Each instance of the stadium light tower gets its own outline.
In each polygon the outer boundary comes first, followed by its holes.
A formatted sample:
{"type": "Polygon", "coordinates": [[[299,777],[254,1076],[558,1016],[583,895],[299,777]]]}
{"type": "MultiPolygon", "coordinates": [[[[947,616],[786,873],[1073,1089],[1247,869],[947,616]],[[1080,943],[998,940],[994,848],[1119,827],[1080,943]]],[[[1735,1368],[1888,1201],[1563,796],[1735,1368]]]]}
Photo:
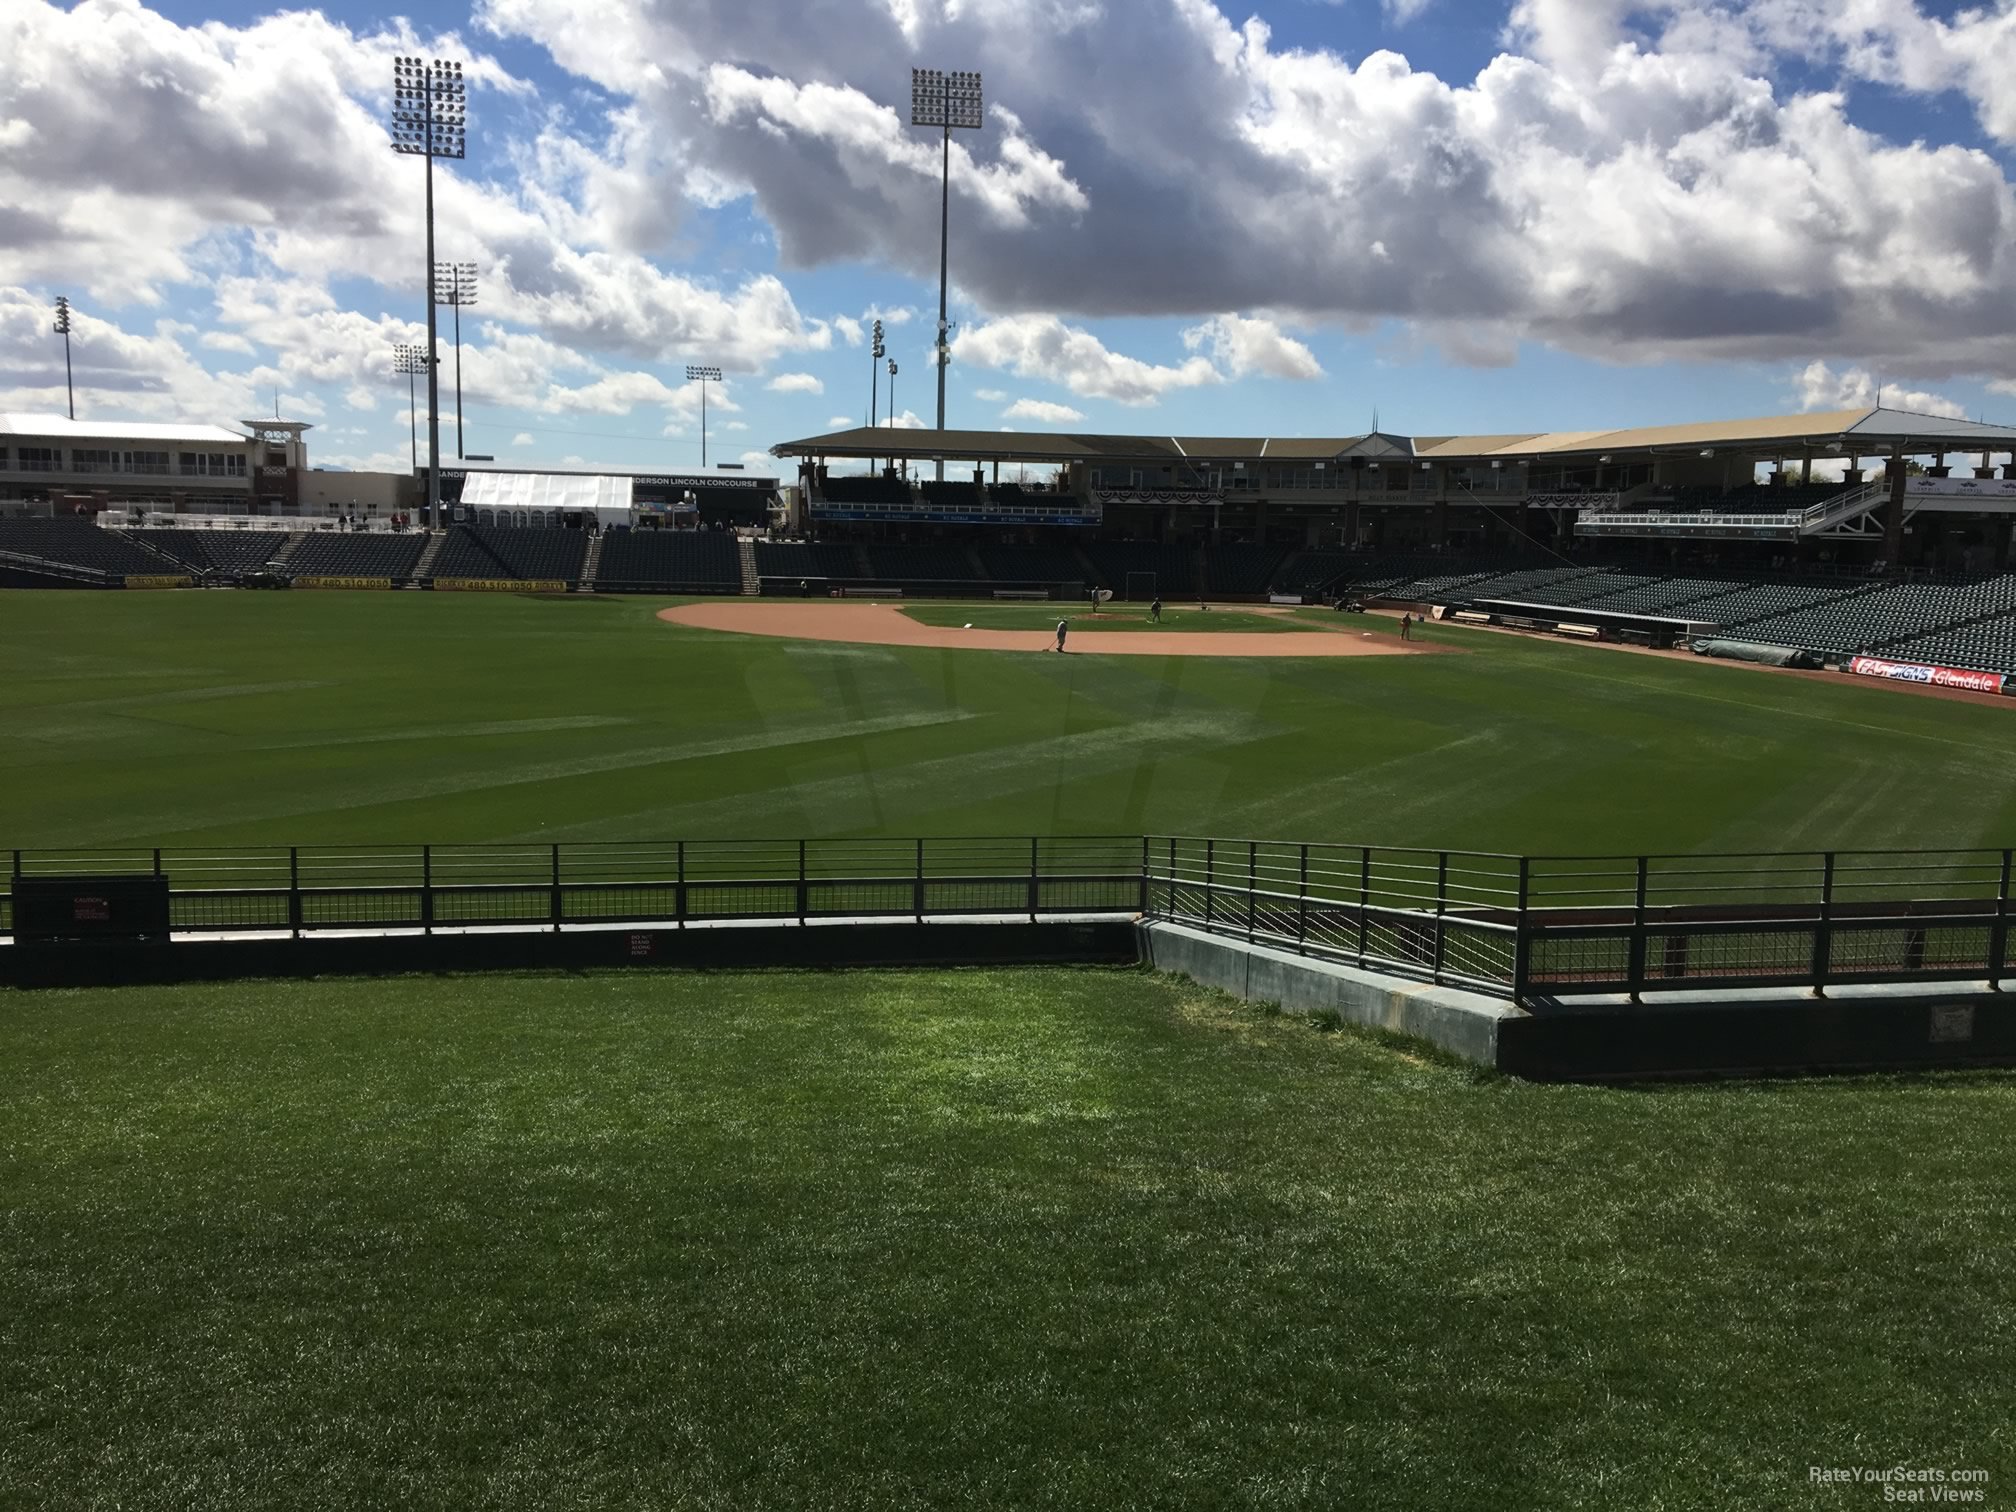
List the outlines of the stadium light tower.
{"type": "Polygon", "coordinates": [[[895,425],[894,415],[895,411],[895,380],[898,374],[898,363],[893,359],[889,359],[887,366],[889,381],[889,423],[892,429],[895,425]]]}
{"type": "Polygon", "coordinates": [[[881,361],[885,355],[883,322],[878,319],[873,322],[871,346],[871,404],[868,423],[871,429],[875,425],[878,406],[877,386],[881,361]]]}
{"type": "MultiPolygon", "coordinates": [[[[950,327],[947,318],[947,287],[949,216],[949,149],[951,129],[979,129],[982,125],[982,82],[980,73],[913,68],[912,126],[938,126],[943,132],[941,192],[941,254],[939,311],[936,340],[937,374],[937,430],[945,430],[945,385],[949,354],[950,327]]],[[[936,478],[943,480],[944,458],[937,458],[936,478]]]]}
{"type": "Polygon", "coordinates": [[[422,156],[425,163],[425,263],[427,271],[427,375],[429,380],[430,466],[428,485],[428,518],[430,525],[440,525],[438,378],[438,351],[435,288],[433,163],[436,158],[463,159],[466,155],[466,89],[460,62],[401,57],[396,58],[391,132],[394,152],[422,156]]]}
{"type": "Polygon", "coordinates": [[[66,391],[68,395],[69,418],[74,421],[75,417],[74,394],[71,360],[71,340],[72,324],[70,304],[66,296],[57,296],[55,303],[55,314],[54,331],[64,337],[66,364],[66,391]]]}
{"type": "Polygon", "coordinates": [[[459,263],[435,263],[436,301],[454,306],[455,396],[457,415],[457,459],[464,457],[464,439],[459,327],[460,308],[475,305],[477,297],[477,265],[472,262],[459,263]]]}
{"type": "Polygon", "coordinates": [[[707,467],[707,383],[722,381],[722,373],[719,367],[688,365],[685,370],[688,382],[698,381],[701,385],[702,401],[702,469],[707,467]]]}
{"type": "MultiPolygon", "coordinates": [[[[409,426],[412,454],[412,469],[417,475],[417,395],[415,391],[415,380],[418,374],[427,370],[427,354],[416,344],[397,344],[395,348],[395,374],[403,374],[409,377],[409,426]]],[[[430,514],[430,525],[434,522],[430,514]]]]}

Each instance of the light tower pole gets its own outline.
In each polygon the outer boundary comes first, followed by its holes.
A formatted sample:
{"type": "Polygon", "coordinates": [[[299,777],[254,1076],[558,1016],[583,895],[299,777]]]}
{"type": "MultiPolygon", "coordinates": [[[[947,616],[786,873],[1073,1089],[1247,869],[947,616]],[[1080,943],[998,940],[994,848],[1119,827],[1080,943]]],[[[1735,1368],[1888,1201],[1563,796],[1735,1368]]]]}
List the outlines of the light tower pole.
{"type": "Polygon", "coordinates": [[[880,373],[880,364],[885,355],[883,322],[878,319],[873,322],[871,350],[871,406],[869,416],[869,427],[874,428],[877,423],[877,385],[880,373]]]}
{"type": "Polygon", "coordinates": [[[701,460],[703,472],[707,465],[707,383],[722,381],[722,371],[716,366],[688,365],[685,370],[688,382],[698,381],[701,385],[702,403],[702,456],[701,460]]]}
{"type": "Polygon", "coordinates": [[[74,393],[74,384],[71,361],[71,343],[72,321],[70,304],[66,296],[57,296],[55,303],[55,315],[54,332],[64,337],[66,366],[66,392],[68,396],[69,419],[75,420],[74,393]]]}
{"type": "Polygon", "coordinates": [[[412,471],[417,474],[417,395],[415,391],[415,381],[418,374],[426,370],[426,354],[419,346],[411,344],[396,344],[394,373],[409,376],[409,427],[412,455],[412,471]]]}
{"type": "Polygon", "coordinates": [[[454,306],[453,339],[455,358],[455,395],[457,426],[457,459],[464,456],[464,437],[459,322],[461,308],[475,305],[477,298],[477,265],[472,262],[458,263],[438,263],[434,265],[437,302],[454,306]]]}
{"type": "Polygon", "coordinates": [[[425,163],[425,254],[427,306],[427,369],[429,393],[430,464],[427,496],[429,525],[440,525],[440,494],[438,390],[438,339],[435,298],[433,161],[437,158],[461,159],[466,156],[466,90],[460,62],[401,57],[396,59],[392,116],[392,145],[396,153],[422,156],[425,163]]]}
{"type": "MultiPolygon", "coordinates": [[[[982,126],[982,82],[980,73],[913,68],[912,126],[935,126],[942,129],[940,298],[936,342],[937,376],[937,430],[945,431],[945,374],[949,363],[950,327],[947,317],[949,218],[949,146],[951,129],[977,129],[982,126]]],[[[944,459],[941,454],[936,463],[936,479],[943,480],[944,459]]]]}
{"type": "MultiPolygon", "coordinates": [[[[892,429],[894,428],[895,396],[895,381],[899,371],[897,362],[891,358],[886,366],[889,379],[889,422],[892,429]]],[[[895,465],[895,460],[892,455],[889,460],[892,470],[895,465]]]]}

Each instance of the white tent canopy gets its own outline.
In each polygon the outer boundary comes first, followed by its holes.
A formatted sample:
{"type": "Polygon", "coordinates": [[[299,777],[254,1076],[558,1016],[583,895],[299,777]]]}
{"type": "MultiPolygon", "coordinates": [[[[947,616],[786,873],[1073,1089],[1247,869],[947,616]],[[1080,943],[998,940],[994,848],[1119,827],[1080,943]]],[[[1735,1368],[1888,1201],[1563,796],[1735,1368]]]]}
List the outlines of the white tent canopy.
{"type": "Polygon", "coordinates": [[[464,483],[460,506],[467,511],[495,510],[494,524],[558,525],[563,513],[593,514],[601,525],[630,524],[633,518],[633,478],[619,475],[575,475],[543,473],[471,472],[464,483]]]}

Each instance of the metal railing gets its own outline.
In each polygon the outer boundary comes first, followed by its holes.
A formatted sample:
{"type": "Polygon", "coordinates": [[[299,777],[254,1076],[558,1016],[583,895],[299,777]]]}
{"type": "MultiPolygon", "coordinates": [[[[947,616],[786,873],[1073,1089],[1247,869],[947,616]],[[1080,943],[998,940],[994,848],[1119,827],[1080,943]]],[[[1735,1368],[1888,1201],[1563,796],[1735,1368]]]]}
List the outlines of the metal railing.
{"type": "Polygon", "coordinates": [[[1094,836],[386,846],[202,847],[0,851],[0,937],[13,931],[13,879],[147,874],[168,879],[171,930],[181,933],[431,930],[883,918],[1140,915],[1303,955],[1536,1002],[1568,996],[1730,988],[1985,980],[1993,987],[2012,975],[2012,850],[1888,851],[1619,857],[1525,856],[1481,852],[1163,836],[1094,836]]]}
{"type": "Polygon", "coordinates": [[[421,930],[651,923],[677,927],[700,922],[968,916],[1036,917],[1059,914],[1136,913],[1142,909],[1138,837],[649,842],[594,844],[327,846],[12,851],[0,898],[0,936],[13,932],[12,878],[149,875],[168,880],[171,930],[179,933],[421,930]]]}
{"type": "Polygon", "coordinates": [[[2011,850],[1981,850],[1614,857],[1525,857],[1488,853],[1150,836],[1142,859],[1148,915],[1308,955],[1510,996],[1521,1003],[1567,996],[1771,986],[1826,988],[1853,983],[1986,980],[1993,988],[2016,972],[2011,956],[2011,850]]]}

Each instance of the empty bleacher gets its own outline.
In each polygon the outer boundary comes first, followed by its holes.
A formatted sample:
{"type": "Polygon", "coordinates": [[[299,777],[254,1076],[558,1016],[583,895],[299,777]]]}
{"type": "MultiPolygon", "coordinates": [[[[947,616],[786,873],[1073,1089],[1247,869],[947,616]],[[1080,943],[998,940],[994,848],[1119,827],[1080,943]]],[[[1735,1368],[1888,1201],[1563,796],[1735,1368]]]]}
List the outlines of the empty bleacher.
{"type": "Polygon", "coordinates": [[[1153,591],[1166,598],[1188,598],[1197,595],[1196,552],[1193,547],[1159,543],[1097,541],[1087,543],[1083,550],[1100,576],[1100,585],[1113,591],[1118,596],[1147,586],[1140,575],[1153,575],[1153,591]]]}
{"type": "Polygon", "coordinates": [[[198,573],[234,576],[262,569],[278,554],[287,537],[283,531],[170,528],[133,533],[144,542],[177,558],[198,573]]]}
{"type": "Polygon", "coordinates": [[[704,593],[739,593],[741,584],[738,538],[732,534],[708,531],[642,530],[614,531],[604,535],[595,585],[596,590],[704,593]]]}
{"type": "Polygon", "coordinates": [[[175,562],[138,545],[123,534],[77,518],[0,519],[0,552],[15,553],[114,576],[153,576],[176,575],[180,570],[175,562]]]}
{"type": "Polygon", "coordinates": [[[587,545],[586,533],[575,529],[499,527],[457,525],[450,533],[430,569],[433,578],[507,579],[578,582],[587,545]]]}
{"type": "Polygon", "coordinates": [[[908,545],[873,543],[864,547],[870,565],[870,576],[878,581],[901,582],[976,583],[986,580],[966,547],[941,545],[908,545]]]}
{"type": "Polygon", "coordinates": [[[391,580],[396,583],[408,580],[429,539],[424,532],[397,535],[317,531],[305,535],[286,562],[286,572],[292,577],[347,577],[391,580]]]}
{"type": "Polygon", "coordinates": [[[1879,649],[1876,654],[1892,659],[1930,663],[2016,676],[2016,614],[2005,614],[1995,618],[1897,642],[1879,649]]]}
{"type": "Polygon", "coordinates": [[[1073,552],[1064,547],[983,545],[975,548],[991,580],[1004,583],[1064,583],[1083,581],[1086,571],[1073,552]]]}
{"type": "Polygon", "coordinates": [[[1262,544],[1223,544],[1209,549],[1205,555],[1209,591],[1213,594],[1252,596],[1266,593],[1288,549],[1284,547],[1262,544]]]}
{"type": "Polygon", "coordinates": [[[1743,639],[1839,654],[1867,653],[1922,639],[1966,622],[2016,610],[2016,574],[1980,580],[1895,583],[1744,623],[1738,632],[1743,639]]]}
{"type": "Polygon", "coordinates": [[[830,476],[820,485],[819,493],[825,500],[838,504],[910,504],[913,500],[909,486],[904,480],[872,476],[830,476]]]}
{"type": "Polygon", "coordinates": [[[862,581],[863,573],[853,546],[826,542],[756,542],[758,576],[767,582],[771,580],[793,587],[800,579],[814,582],[833,581],[862,581]]]}

